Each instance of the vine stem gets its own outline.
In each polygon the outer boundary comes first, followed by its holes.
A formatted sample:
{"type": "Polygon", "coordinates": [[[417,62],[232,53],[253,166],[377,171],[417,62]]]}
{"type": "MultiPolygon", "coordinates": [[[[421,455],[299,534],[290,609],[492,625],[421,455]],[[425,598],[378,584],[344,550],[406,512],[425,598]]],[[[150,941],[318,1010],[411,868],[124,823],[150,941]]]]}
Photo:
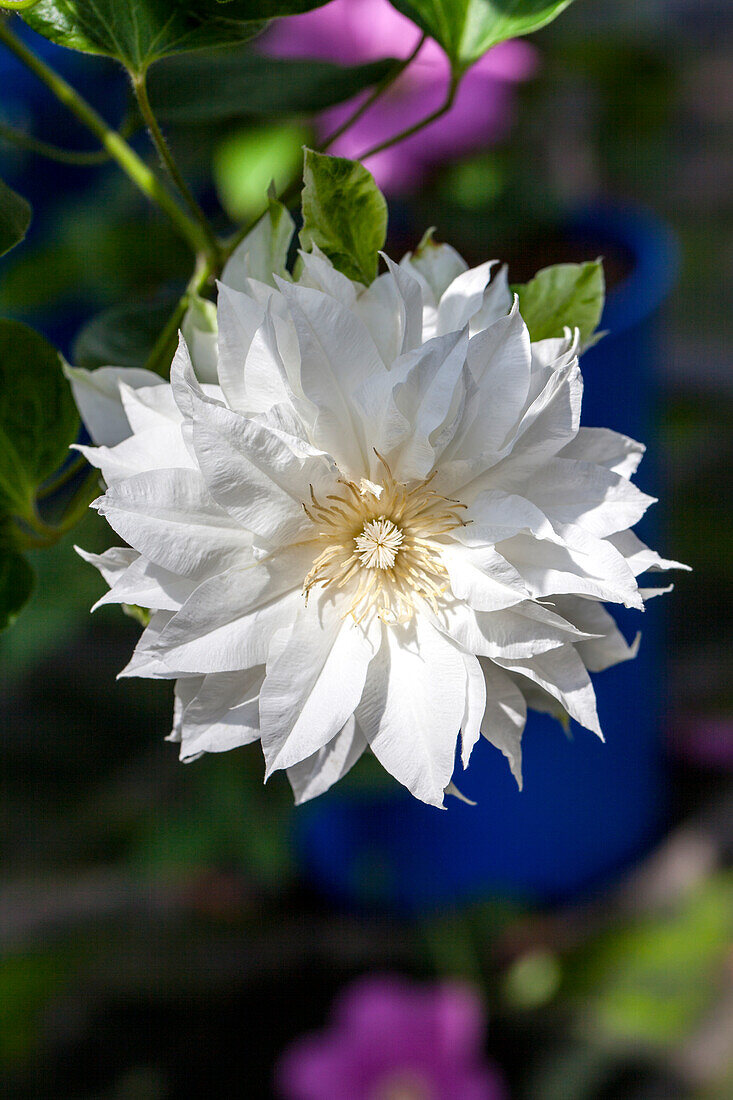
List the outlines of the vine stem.
{"type": "Polygon", "coordinates": [[[94,134],[111,157],[145,195],[165,212],[195,253],[210,256],[215,264],[218,260],[218,252],[213,256],[208,237],[198,222],[186,213],[156,174],[152,171],[118,132],[111,128],[89,103],[58,74],[31,51],[0,20],[0,41],[51,90],[54,95],[94,134]]]}
{"type": "Polygon", "coordinates": [[[65,149],[25,134],[0,122],[0,139],[26,151],[42,156],[60,163],[82,166],[96,166],[106,162],[110,159],[107,150],[78,151],[65,149]]]}
{"type": "Polygon", "coordinates": [[[136,100],[152,141],[160,157],[161,162],[192,216],[197,221],[206,237],[211,256],[218,258],[220,249],[207,218],[183,177],[152,109],[148,95],[146,73],[132,75],[132,84],[136,100]]]}
{"type": "Polygon", "coordinates": [[[204,260],[199,262],[185,290],[155,343],[145,363],[145,369],[161,374],[160,366],[168,368],[172,354],[175,350],[174,344],[181,323],[189,306],[192,297],[202,292],[214,272],[211,265],[208,261],[204,260]]]}
{"type": "Polygon", "coordinates": [[[335,130],[328,136],[319,148],[318,152],[326,152],[339,137],[354,125],[395,82],[416,58],[427,39],[427,35],[423,34],[408,57],[402,60],[376,85],[372,91],[353,113],[335,130]]]}
{"type": "Polygon", "coordinates": [[[448,93],[444,103],[430,114],[399,133],[379,143],[361,154],[358,159],[362,161],[398,144],[428,126],[447,113],[453,105],[460,82],[460,75],[454,73],[451,77],[448,93]]]}

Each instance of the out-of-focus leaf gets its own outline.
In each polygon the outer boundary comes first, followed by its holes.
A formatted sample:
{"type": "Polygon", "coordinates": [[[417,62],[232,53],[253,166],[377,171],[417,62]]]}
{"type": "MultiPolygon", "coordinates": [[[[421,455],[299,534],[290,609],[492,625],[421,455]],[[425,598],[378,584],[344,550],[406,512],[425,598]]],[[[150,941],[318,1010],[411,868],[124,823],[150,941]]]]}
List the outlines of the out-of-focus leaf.
{"type": "Polygon", "coordinates": [[[562,336],[565,327],[580,329],[582,346],[587,346],[597,328],[603,309],[605,289],[603,267],[600,260],[578,264],[559,264],[543,269],[528,283],[512,287],[519,296],[519,308],[533,341],[562,336]]]}
{"type": "Polygon", "coordinates": [[[31,208],[28,202],[0,180],[0,256],[7,252],[21,241],[25,236],[31,221],[31,208]]]}
{"type": "Polygon", "coordinates": [[[307,249],[316,244],[343,274],[369,285],[376,276],[378,268],[378,251],[383,247],[387,229],[387,205],[371,174],[359,163],[348,159],[320,154],[308,149],[305,154],[303,202],[303,227],[300,234],[301,245],[307,249]]]}
{"type": "Polygon", "coordinates": [[[508,39],[528,34],[552,22],[573,0],[392,0],[393,5],[416,22],[442,46],[458,71],[463,71],[495,45],[508,39]]]}
{"type": "Polygon", "coordinates": [[[35,581],[33,570],[23,556],[10,549],[0,547],[0,632],[10,626],[31,596],[35,581]]]}
{"type": "Polygon", "coordinates": [[[614,1043],[645,1043],[664,1046],[674,1044],[687,1034],[709,1007],[720,987],[716,980],[733,935],[733,880],[722,875],[704,883],[682,902],[677,910],[610,933],[595,943],[574,962],[568,991],[582,997],[580,1014],[583,1028],[614,1043]]]}
{"type": "Polygon", "coordinates": [[[298,177],[301,164],[303,143],[308,134],[304,128],[294,125],[281,125],[246,129],[234,132],[215,151],[213,169],[217,190],[223,206],[233,220],[246,222],[262,211],[269,184],[274,180],[278,191],[282,191],[298,177]]]}
{"type": "Polygon", "coordinates": [[[312,114],[349,99],[357,93],[381,80],[396,62],[388,58],[353,67],[346,67],[323,61],[291,60],[267,57],[247,49],[174,58],[152,70],[149,85],[150,99],[158,117],[165,122],[181,125],[205,124],[259,116],[312,114]]]}
{"type": "Polygon", "coordinates": [[[22,13],[23,20],[36,31],[60,45],[85,52],[110,56],[118,59],[134,74],[143,74],[151,63],[165,56],[208,48],[239,44],[253,37],[263,29],[269,19],[303,12],[318,6],[324,0],[197,0],[196,4],[187,0],[46,0],[40,0],[34,7],[22,13]]]}
{"type": "Polygon", "coordinates": [[[8,320],[0,320],[0,499],[11,512],[28,516],[38,486],[63,463],[77,434],[79,421],[68,383],[63,374],[59,356],[55,348],[39,334],[24,324],[8,320]]]}
{"type": "Polygon", "coordinates": [[[73,360],[76,365],[89,369],[105,366],[143,367],[172,312],[178,300],[178,295],[167,295],[156,298],[153,302],[125,304],[114,306],[99,313],[83,328],[77,337],[73,351],[73,360]]]}

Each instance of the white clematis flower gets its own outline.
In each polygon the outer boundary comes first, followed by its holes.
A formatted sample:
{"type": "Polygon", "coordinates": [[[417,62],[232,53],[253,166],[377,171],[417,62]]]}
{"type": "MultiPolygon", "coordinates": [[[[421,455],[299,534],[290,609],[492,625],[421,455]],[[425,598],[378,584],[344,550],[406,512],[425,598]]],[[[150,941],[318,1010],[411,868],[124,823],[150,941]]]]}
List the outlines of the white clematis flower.
{"type": "Polygon", "coordinates": [[[268,774],[286,768],[298,802],[319,795],[341,778],[368,747],[390,773],[419,799],[440,807],[451,784],[458,733],[464,767],[482,734],[503,753],[521,784],[521,739],[528,705],[570,717],[601,736],[589,670],[599,670],[635,655],[602,604],[643,608],[637,573],[672,567],[629,532],[652,501],[630,482],[644,447],[610,430],[579,427],[582,386],[575,335],[532,344],[502,270],[485,263],[471,270],[454,250],[429,242],[365,287],[346,278],[318,251],[301,255],[296,282],[284,273],[289,234],[278,225],[278,241],[262,222],[225,269],[218,302],[218,346],[214,354],[210,313],[199,336],[193,316],[181,341],[168,384],[141,371],[70,372],[78,403],[96,447],[82,448],[108,485],[94,505],[130,547],[84,557],[99,567],[111,589],[101,601],[142,605],[153,613],[124,674],[176,680],[174,733],[184,760],[261,740],[268,774]]]}

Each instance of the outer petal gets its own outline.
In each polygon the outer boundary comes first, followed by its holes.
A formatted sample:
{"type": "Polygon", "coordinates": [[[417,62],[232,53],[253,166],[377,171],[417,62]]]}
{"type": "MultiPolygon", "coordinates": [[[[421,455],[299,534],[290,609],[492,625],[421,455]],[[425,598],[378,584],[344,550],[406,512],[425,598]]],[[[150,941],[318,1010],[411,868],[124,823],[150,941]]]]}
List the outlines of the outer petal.
{"type": "Polygon", "coordinates": [[[624,557],[629,567],[636,576],[649,571],[657,571],[671,569],[681,569],[689,572],[691,567],[683,563],[662,558],[654,551],[647,547],[631,530],[624,530],[612,535],[608,540],[624,557]]]}
{"type": "Polygon", "coordinates": [[[464,662],[466,673],[466,700],[463,719],[461,725],[461,758],[464,769],[468,767],[472,750],[480,735],[487,701],[486,686],[481,666],[477,658],[471,654],[464,654],[464,662]]]}
{"type": "Polygon", "coordinates": [[[636,471],[646,450],[646,447],[627,436],[609,429],[580,427],[575,438],[559,452],[558,457],[576,459],[597,464],[629,480],[636,471]]]}
{"type": "Polygon", "coordinates": [[[195,464],[183,438],[180,424],[167,420],[160,426],[131,435],[113,447],[88,447],[76,444],[75,449],[84,455],[89,463],[100,470],[105,481],[109,485],[134,475],[161,469],[182,468],[195,469],[195,464]]]}
{"type": "Polygon", "coordinates": [[[520,790],[522,789],[522,757],[521,742],[526,719],[526,704],[524,696],[508,675],[493,662],[482,658],[480,662],[485,681],[486,691],[486,707],[482,728],[483,736],[503,753],[520,790]]]}
{"type": "Polygon", "coordinates": [[[601,466],[566,458],[550,458],[526,481],[523,493],[532,501],[554,522],[579,525],[595,536],[602,538],[635,525],[655,499],[642,492],[627,480],[601,466]]]}
{"type": "Polygon", "coordinates": [[[157,610],[178,610],[192,592],[196,582],[175,575],[154,565],[135,551],[125,548],[114,548],[101,555],[91,554],[76,547],[77,552],[88,562],[97,566],[111,589],[95,603],[92,611],[105,604],[124,603],[157,610]]]}
{"type": "Polygon", "coordinates": [[[465,651],[494,659],[498,657],[528,659],[562,646],[571,640],[586,637],[570,623],[538,604],[528,601],[514,608],[493,612],[477,612],[462,604],[454,604],[442,610],[440,617],[441,628],[465,651]]]}
{"type": "Polygon", "coordinates": [[[183,706],[180,721],[181,759],[185,761],[194,759],[205,752],[222,752],[251,743],[259,738],[259,720],[258,697],[264,675],[264,667],[256,667],[243,672],[224,673],[205,676],[190,701],[183,706]]]}
{"type": "Polygon", "coordinates": [[[234,671],[266,663],[274,633],[291,624],[303,602],[300,585],[314,554],[306,547],[297,547],[244,569],[232,569],[202,582],[151,646],[151,653],[176,673],[206,673],[234,671]]]}
{"type": "Polygon", "coordinates": [[[291,767],[311,757],[331,741],[352,716],[361,696],[369,663],[375,651],[378,633],[355,623],[350,617],[343,618],[343,606],[325,596],[307,608],[302,608],[283,650],[269,665],[260,700],[262,742],[269,776],[273,771],[291,767]]]}
{"type": "Polygon", "coordinates": [[[296,804],[301,804],[325,792],[351,769],[367,748],[367,743],[353,715],[340,732],[324,747],[310,757],[287,769],[287,774],[293,790],[296,804]]]}
{"type": "Polygon", "coordinates": [[[584,664],[572,646],[567,645],[526,660],[511,660],[495,657],[495,662],[501,667],[525,677],[537,684],[557,700],[570,716],[603,739],[598,718],[594,691],[584,664]]]}
{"type": "Polygon", "coordinates": [[[93,505],[119,535],[153,562],[181,576],[201,578],[249,560],[251,537],[238,523],[213,501],[200,474],[195,470],[173,469],[141,473],[113,485],[93,505]]]}
{"type": "Polygon", "coordinates": [[[163,378],[147,370],[109,366],[90,371],[65,365],[65,372],[71,384],[74,397],[82,419],[94,442],[102,445],[113,446],[130,435],[130,426],[123,409],[118,382],[123,381],[129,386],[134,388],[165,384],[163,378]]]}
{"type": "Polygon", "coordinates": [[[466,673],[463,654],[429,622],[419,617],[402,628],[384,627],[380,651],[371,663],[356,717],[375,755],[386,769],[422,801],[442,808],[444,791],[451,778],[457,734],[465,713],[466,673]]]}
{"type": "Polygon", "coordinates": [[[576,643],[576,650],[588,669],[593,672],[599,672],[617,664],[634,658],[638,652],[641,636],[638,632],[632,644],[628,644],[611,616],[599,602],[586,598],[570,596],[558,596],[553,601],[558,612],[586,633],[599,635],[598,637],[576,643]]]}
{"type": "Polygon", "coordinates": [[[200,468],[212,497],[243,526],[260,536],[277,544],[290,543],[312,526],[303,509],[303,502],[308,500],[311,485],[316,492],[322,487],[333,485],[332,467],[325,455],[314,450],[308,443],[271,428],[261,421],[243,418],[240,414],[200,399],[192,390],[193,444],[200,468]]]}

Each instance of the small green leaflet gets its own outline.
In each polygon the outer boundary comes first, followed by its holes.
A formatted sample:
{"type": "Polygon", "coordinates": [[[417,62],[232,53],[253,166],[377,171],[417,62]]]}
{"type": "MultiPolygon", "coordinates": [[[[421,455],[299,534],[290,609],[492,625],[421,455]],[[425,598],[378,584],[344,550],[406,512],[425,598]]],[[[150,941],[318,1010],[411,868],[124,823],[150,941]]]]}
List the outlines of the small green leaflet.
{"type": "Polygon", "coordinates": [[[512,288],[519,296],[519,308],[533,341],[562,336],[565,327],[580,329],[581,346],[588,346],[599,323],[603,309],[605,289],[602,261],[597,260],[580,264],[560,264],[543,269],[530,281],[512,288]]]}
{"type": "Polygon", "coordinates": [[[31,220],[31,208],[27,201],[0,180],[0,256],[7,252],[25,238],[31,220]]]}
{"type": "Polygon", "coordinates": [[[108,55],[121,61],[132,74],[143,75],[151,63],[163,57],[201,49],[239,44],[257,35],[271,18],[304,12],[318,6],[323,0],[195,0],[111,0],[40,0],[35,6],[22,14],[23,20],[33,29],[57,44],[84,52],[108,55]]]}
{"type": "Polygon", "coordinates": [[[416,22],[444,48],[457,72],[463,72],[492,47],[505,40],[531,33],[552,22],[573,0],[392,0],[393,5],[416,22]]]}
{"type": "Polygon", "coordinates": [[[0,319],[0,504],[7,511],[22,516],[29,514],[38,486],[67,459],[69,446],[76,440],[79,421],[69,385],[63,375],[58,352],[40,334],[18,322],[0,319]]]}
{"type": "Polygon", "coordinates": [[[303,225],[299,238],[304,249],[319,247],[340,272],[369,286],[377,275],[379,250],[383,248],[387,229],[387,204],[371,175],[360,163],[344,158],[328,156],[305,149],[304,187],[302,199],[303,225]]]}

